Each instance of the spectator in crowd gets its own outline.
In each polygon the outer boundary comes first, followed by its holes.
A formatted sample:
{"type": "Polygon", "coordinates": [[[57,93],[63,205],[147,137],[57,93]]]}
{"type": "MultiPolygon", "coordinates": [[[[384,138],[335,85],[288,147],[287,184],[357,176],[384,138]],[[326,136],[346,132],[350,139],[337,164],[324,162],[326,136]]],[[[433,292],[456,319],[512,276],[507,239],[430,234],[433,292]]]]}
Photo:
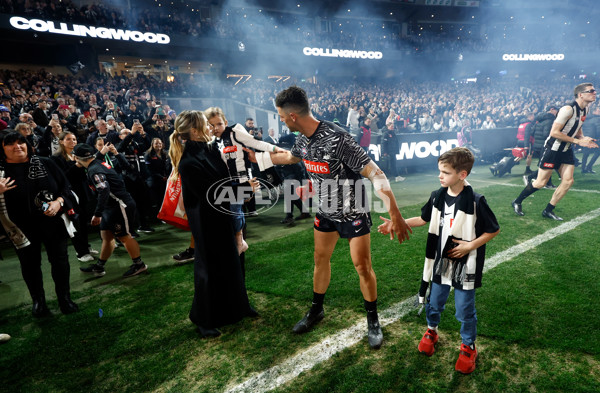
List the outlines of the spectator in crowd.
{"type": "Polygon", "coordinates": [[[390,121],[387,125],[385,131],[383,129],[381,154],[382,170],[390,177],[398,177],[396,156],[399,152],[399,141],[394,129],[394,123],[390,121]]]}
{"type": "Polygon", "coordinates": [[[164,149],[162,141],[156,138],[151,141],[151,146],[146,152],[144,156],[145,163],[149,173],[149,176],[147,182],[153,197],[153,207],[152,216],[156,217],[163,201],[167,185],[167,181],[171,171],[171,167],[170,160],[168,156],[168,152],[164,149]]]}
{"type": "Polygon", "coordinates": [[[78,143],[86,143],[87,138],[90,134],[90,129],[88,121],[89,118],[82,114],[77,116],[77,120],[75,126],[75,133],[78,143]]]}
{"type": "Polygon", "coordinates": [[[106,121],[102,119],[94,121],[94,125],[97,130],[90,133],[86,141],[87,144],[91,146],[95,145],[97,138],[103,138],[106,142],[110,142],[111,144],[116,145],[120,142],[119,134],[113,130],[109,130],[106,121]]]}
{"type": "Polygon", "coordinates": [[[88,189],[85,169],[77,166],[73,152],[74,148],[78,143],[75,135],[69,131],[63,131],[59,136],[59,147],[56,153],[51,156],[52,159],[65,175],[71,186],[72,190],[77,196],[77,200],[74,204],[76,215],[74,215],[72,220],[77,230],[71,240],[76,252],[78,260],[82,262],[90,262],[94,260],[92,254],[96,255],[98,252],[90,247],[88,236],[88,229],[87,225],[89,220],[88,207],[90,200],[87,190],[88,189]]]}
{"type": "Polygon", "coordinates": [[[43,244],[51,267],[51,272],[61,313],[68,314],[79,311],[78,306],[71,300],[69,279],[70,271],[67,249],[67,241],[71,228],[65,226],[70,220],[62,217],[73,207],[72,195],[69,184],[64,174],[49,158],[36,156],[24,136],[17,132],[10,132],[3,138],[0,153],[0,198],[6,207],[0,213],[3,217],[2,224],[14,246],[21,265],[21,271],[33,302],[32,313],[35,318],[51,315],[46,303],[41,266],[41,249],[43,244]]]}
{"type": "Polygon", "coordinates": [[[59,147],[59,135],[63,130],[58,118],[53,118],[48,124],[40,141],[37,149],[37,153],[42,156],[49,157],[57,152],[59,147]]]}
{"type": "Polygon", "coordinates": [[[15,126],[15,130],[25,137],[30,145],[32,146],[34,152],[37,152],[39,144],[40,137],[32,132],[32,129],[29,123],[19,123],[15,126]]]}
{"type": "Polygon", "coordinates": [[[486,119],[482,124],[481,128],[484,129],[491,129],[496,128],[496,124],[495,123],[490,115],[488,115],[487,114],[486,119]]]}
{"type": "MultiPolygon", "coordinates": [[[[32,116],[35,123],[44,128],[48,126],[50,117],[50,113],[48,109],[47,100],[37,100],[37,106],[35,110],[33,110],[32,116]]],[[[33,97],[37,97],[34,94],[33,97]]]]}
{"type": "Polygon", "coordinates": [[[360,134],[360,143],[359,141],[360,146],[364,149],[367,154],[370,154],[369,150],[371,143],[371,119],[369,118],[365,118],[361,125],[360,134]]]}
{"type": "Polygon", "coordinates": [[[350,132],[354,132],[354,133],[358,132],[359,128],[359,117],[360,115],[358,109],[358,105],[356,104],[352,104],[349,109],[345,125],[350,128],[350,132]]]}
{"type": "MultiPolygon", "coordinates": [[[[156,217],[153,213],[152,205],[153,205],[152,195],[148,186],[149,173],[145,163],[144,156],[145,152],[151,147],[151,140],[143,128],[140,123],[135,123],[131,130],[125,129],[121,130],[119,136],[121,140],[116,147],[118,152],[124,155],[129,165],[123,167],[122,176],[127,190],[136,203],[137,215],[138,231],[142,232],[151,233],[155,231],[151,226],[150,222],[156,217]]],[[[160,138],[153,138],[161,140],[160,138]]]]}
{"type": "Polygon", "coordinates": [[[143,122],[145,132],[148,134],[149,140],[156,138],[161,139],[166,150],[170,147],[170,142],[169,138],[173,131],[172,126],[171,128],[170,123],[165,121],[167,115],[160,115],[156,113],[151,116],[151,118],[144,123],[143,122]]]}
{"type": "Polygon", "coordinates": [[[263,141],[264,141],[273,145],[276,145],[278,142],[276,137],[275,136],[275,131],[273,128],[269,128],[268,133],[267,135],[263,137],[263,141]]]}

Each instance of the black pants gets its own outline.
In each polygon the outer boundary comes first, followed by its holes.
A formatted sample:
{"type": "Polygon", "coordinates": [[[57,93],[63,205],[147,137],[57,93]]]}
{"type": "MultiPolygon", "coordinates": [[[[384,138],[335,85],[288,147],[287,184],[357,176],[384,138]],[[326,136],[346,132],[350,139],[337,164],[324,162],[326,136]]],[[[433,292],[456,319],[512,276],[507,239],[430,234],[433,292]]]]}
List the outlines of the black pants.
{"type": "MultiPolygon", "coordinates": [[[[137,218],[139,221],[139,226],[149,226],[149,220],[155,218],[156,216],[152,217],[151,207],[152,203],[152,196],[146,183],[140,176],[134,180],[124,175],[124,180],[127,190],[135,202],[137,209],[137,218]]],[[[135,230],[135,227],[131,228],[135,230]]]]}
{"type": "Polygon", "coordinates": [[[21,266],[22,275],[30,293],[32,299],[44,297],[43,279],[41,265],[41,246],[44,245],[48,259],[51,265],[51,273],[55,286],[55,291],[58,297],[70,294],[70,267],[68,259],[67,247],[68,243],[68,236],[60,218],[58,218],[51,224],[41,225],[35,228],[30,228],[23,230],[31,244],[27,247],[16,250],[21,266]]]}

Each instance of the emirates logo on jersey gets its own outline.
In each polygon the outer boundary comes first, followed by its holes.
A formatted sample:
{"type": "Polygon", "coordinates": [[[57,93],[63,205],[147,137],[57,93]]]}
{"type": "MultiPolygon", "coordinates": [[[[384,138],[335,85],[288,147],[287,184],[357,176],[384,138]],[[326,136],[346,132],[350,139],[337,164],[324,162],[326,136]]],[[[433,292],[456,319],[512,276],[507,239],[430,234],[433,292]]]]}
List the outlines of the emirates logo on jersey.
{"type": "Polygon", "coordinates": [[[318,162],[314,162],[304,159],[303,161],[308,172],[322,174],[329,174],[330,172],[329,164],[327,163],[318,162]]]}
{"type": "Polygon", "coordinates": [[[237,146],[228,146],[223,149],[223,153],[232,153],[237,151],[237,146]]]}

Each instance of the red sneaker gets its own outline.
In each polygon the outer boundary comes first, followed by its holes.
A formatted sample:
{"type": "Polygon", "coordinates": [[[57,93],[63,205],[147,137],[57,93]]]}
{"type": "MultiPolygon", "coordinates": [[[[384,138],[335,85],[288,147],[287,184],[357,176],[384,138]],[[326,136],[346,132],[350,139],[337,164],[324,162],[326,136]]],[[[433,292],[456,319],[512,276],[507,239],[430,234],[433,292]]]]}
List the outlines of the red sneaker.
{"type": "Polygon", "coordinates": [[[460,349],[459,356],[455,366],[455,370],[463,374],[469,374],[473,372],[476,367],[475,363],[478,354],[476,349],[472,349],[468,346],[462,343],[460,349]]]}
{"type": "Polygon", "coordinates": [[[419,352],[423,353],[428,356],[432,356],[435,350],[434,346],[438,341],[438,336],[437,332],[431,329],[427,329],[425,333],[418,346],[419,352]]]}

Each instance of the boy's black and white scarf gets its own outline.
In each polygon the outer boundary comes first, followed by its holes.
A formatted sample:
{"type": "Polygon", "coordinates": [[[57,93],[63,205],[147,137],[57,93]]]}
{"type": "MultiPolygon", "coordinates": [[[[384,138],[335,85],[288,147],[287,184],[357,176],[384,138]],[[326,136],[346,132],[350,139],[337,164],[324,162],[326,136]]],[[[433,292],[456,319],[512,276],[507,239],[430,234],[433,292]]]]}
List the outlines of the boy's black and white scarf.
{"type": "MultiPolygon", "coordinates": [[[[421,289],[419,293],[419,301],[423,304],[428,285],[431,280],[445,284],[451,284],[443,277],[449,269],[453,269],[451,278],[453,287],[466,290],[475,289],[475,283],[477,255],[477,250],[473,250],[467,255],[459,260],[452,260],[444,257],[440,244],[446,243],[447,239],[440,239],[440,231],[443,218],[447,189],[443,187],[433,193],[432,209],[426,246],[426,252],[421,289]]],[[[474,191],[466,180],[465,186],[456,202],[454,219],[449,235],[459,240],[471,241],[476,238],[475,224],[476,220],[476,203],[474,191]]]]}

